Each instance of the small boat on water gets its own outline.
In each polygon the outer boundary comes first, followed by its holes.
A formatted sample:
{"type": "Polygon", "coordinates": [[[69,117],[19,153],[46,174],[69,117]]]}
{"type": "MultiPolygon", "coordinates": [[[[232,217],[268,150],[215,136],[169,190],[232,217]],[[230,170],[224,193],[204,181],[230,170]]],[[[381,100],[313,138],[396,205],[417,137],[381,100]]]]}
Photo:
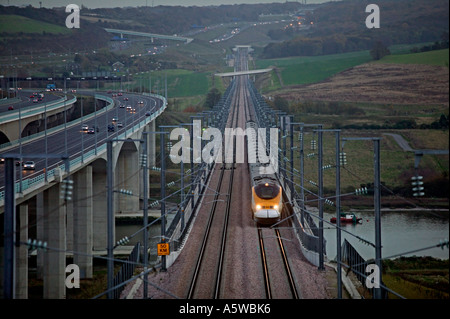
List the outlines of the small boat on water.
{"type": "MultiPolygon", "coordinates": [[[[340,218],[341,223],[360,223],[362,220],[363,219],[358,217],[353,213],[341,213],[340,218]]],[[[329,222],[336,223],[336,217],[332,217],[329,222]]]]}

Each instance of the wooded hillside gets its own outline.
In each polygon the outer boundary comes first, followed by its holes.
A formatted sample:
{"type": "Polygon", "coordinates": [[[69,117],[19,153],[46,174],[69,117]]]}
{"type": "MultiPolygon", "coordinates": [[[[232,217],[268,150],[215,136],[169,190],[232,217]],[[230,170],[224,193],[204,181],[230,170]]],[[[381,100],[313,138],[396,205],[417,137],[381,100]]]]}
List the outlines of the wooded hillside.
{"type": "Polygon", "coordinates": [[[364,23],[369,13],[364,12],[370,1],[362,1],[346,0],[348,1],[332,2],[321,6],[314,11],[313,17],[314,23],[307,33],[280,43],[273,43],[266,46],[262,54],[264,58],[274,58],[292,56],[309,56],[331,54],[371,49],[374,43],[380,41],[387,46],[394,44],[408,44],[424,42],[448,41],[449,19],[449,2],[445,0],[383,0],[377,1],[380,11],[380,28],[368,29],[364,23]]]}

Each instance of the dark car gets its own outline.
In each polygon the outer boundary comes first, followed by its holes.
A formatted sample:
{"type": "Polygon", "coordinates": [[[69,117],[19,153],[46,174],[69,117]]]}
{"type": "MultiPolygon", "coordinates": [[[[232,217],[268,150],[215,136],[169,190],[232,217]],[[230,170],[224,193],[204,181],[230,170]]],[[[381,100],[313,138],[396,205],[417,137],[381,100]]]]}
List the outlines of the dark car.
{"type": "Polygon", "coordinates": [[[115,130],[115,126],[113,124],[109,124],[107,128],[108,128],[108,132],[114,132],[115,130]]]}

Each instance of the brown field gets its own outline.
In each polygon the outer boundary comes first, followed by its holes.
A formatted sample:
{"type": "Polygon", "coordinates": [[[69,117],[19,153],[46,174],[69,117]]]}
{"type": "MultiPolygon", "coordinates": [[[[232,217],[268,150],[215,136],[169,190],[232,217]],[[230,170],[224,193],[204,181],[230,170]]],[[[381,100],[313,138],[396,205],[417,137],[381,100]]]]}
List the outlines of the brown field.
{"type": "Polygon", "coordinates": [[[366,63],[342,72],[323,82],[305,85],[293,86],[281,91],[281,96],[292,101],[318,101],[365,102],[381,104],[434,105],[449,106],[449,71],[447,67],[413,64],[388,64],[366,63]]]}

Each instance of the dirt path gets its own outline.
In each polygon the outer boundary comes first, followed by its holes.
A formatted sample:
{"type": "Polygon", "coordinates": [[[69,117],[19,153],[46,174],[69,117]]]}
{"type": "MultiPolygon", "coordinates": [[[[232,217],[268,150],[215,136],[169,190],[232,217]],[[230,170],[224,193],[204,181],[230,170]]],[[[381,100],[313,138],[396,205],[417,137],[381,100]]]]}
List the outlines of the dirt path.
{"type": "Polygon", "coordinates": [[[409,144],[401,135],[392,133],[384,133],[382,134],[392,136],[399,146],[400,147],[405,151],[414,151],[410,146],[409,144]]]}

